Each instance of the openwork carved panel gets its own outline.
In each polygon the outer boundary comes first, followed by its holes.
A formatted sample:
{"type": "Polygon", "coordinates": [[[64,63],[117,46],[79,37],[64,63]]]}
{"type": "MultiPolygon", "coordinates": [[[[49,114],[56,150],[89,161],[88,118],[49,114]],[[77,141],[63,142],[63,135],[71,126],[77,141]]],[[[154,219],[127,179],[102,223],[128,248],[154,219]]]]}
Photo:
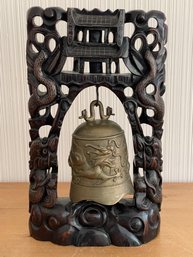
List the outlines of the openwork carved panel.
{"type": "Polygon", "coordinates": [[[156,236],[159,230],[160,222],[159,212],[162,200],[162,179],[161,175],[162,167],[162,155],[161,142],[164,111],[164,103],[162,97],[165,91],[165,69],[167,30],[164,14],[158,11],[145,12],[136,10],[127,12],[121,10],[100,12],[97,8],[91,11],[70,8],[66,11],[60,8],[47,8],[33,7],[28,12],[27,26],[28,30],[27,51],[28,81],[30,93],[29,106],[30,122],[30,187],[29,191],[30,213],[30,232],[33,237],[40,240],[49,240],[55,243],[65,245],[73,244],[78,245],[138,245],[148,242],[156,236]],[[66,199],[57,198],[57,175],[58,171],[57,150],[61,129],[64,117],[75,98],[85,88],[93,85],[97,88],[104,86],[110,89],[122,102],[131,125],[135,155],[134,162],[134,198],[129,200],[123,200],[113,206],[107,206],[89,201],[85,201],[75,204],[66,199]],[[66,36],[61,36],[56,28],[61,21],[66,22],[67,32],[66,36]],[[73,58],[73,69],[69,71],[62,70],[68,58],[73,58]],[[42,138],[39,130],[44,126],[51,126],[48,135],[42,138]],[[126,23],[134,25],[134,30],[131,36],[126,36],[126,23]],[[152,133],[146,136],[143,124],[149,125],[152,129],[152,133]],[[128,71],[124,74],[120,72],[120,63],[121,59],[128,71]],[[58,106],[57,113],[53,115],[51,110],[54,105],[58,106]],[[85,72],[85,63],[89,61],[89,73],[85,72]],[[63,85],[68,88],[68,93],[64,94],[62,90],[63,85]],[[127,96],[128,89],[133,93],[127,96]],[[112,69],[114,63],[115,70],[112,69]]]}

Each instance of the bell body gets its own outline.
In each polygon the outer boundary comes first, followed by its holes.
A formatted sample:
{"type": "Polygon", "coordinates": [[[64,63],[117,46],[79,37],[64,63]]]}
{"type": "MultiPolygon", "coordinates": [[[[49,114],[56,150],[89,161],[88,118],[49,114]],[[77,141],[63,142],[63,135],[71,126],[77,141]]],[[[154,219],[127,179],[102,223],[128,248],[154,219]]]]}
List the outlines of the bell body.
{"type": "Polygon", "coordinates": [[[124,133],[118,124],[109,120],[93,120],[95,121],[85,122],[78,127],[73,134],[72,142],[72,146],[69,158],[69,163],[72,168],[72,179],[70,193],[70,197],[73,202],[78,202],[82,200],[91,200],[102,204],[111,205],[119,201],[127,193],[133,194],[133,188],[129,173],[129,166],[127,148],[124,133]]]}
{"type": "Polygon", "coordinates": [[[88,120],[77,127],[72,136],[72,145],[69,160],[69,164],[72,169],[72,179],[70,191],[70,197],[73,202],[78,202],[82,200],[90,200],[107,205],[112,205],[117,203],[126,193],[133,194],[133,187],[129,172],[129,167],[127,147],[124,132],[118,124],[111,120],[108,120],[109,116],[102,115],[102,119],[98,119],[96,120],[91,118],[85,119],[88,120]]]}

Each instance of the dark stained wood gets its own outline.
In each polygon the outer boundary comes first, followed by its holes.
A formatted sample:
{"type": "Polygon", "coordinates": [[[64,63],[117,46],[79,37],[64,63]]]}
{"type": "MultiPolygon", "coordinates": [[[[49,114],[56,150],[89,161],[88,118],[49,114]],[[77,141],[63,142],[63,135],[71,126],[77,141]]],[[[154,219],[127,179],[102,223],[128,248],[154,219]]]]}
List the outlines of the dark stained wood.
{"type": "Polygon", "coordinates": [[[49,240],[55,243],[65,245],[73,244],[78,246],[89,245],[107,245],[112,244],[122,246],[140,245],[153,239],[159,233],[160,219],[159,212],[162,200],[162,155],[161,142],[164,111],[164,103],[162,97],[165,91],[165,68],[164,64],[166,56],[167,27],[164,14],[158,11],[151,11],[146,13],[142,11],[131,11],[126,14],[124,10],[108,11],[102,12],[96,9],[89,11],[69,8],[66,12],[60,8],[48,8],[44,10],[39,7],[33,7],[28,12],[28,30],[27,51],[28,81],[30,93],[29,105],[30,121],[30,172],[29,207],[31,215],[29,224],[31,236],[39,240],[49,240]],[[58,171],[57,150],[60,132],[64,117],[77,95],[86,88],[93,85],[97,87],[104,86],[110,89],[122,102],[131,125],[135,155],[134,162],[134,183],[135,193],[132,200],[123,200],[113,206],[104,206],[97,203],[84,201],[74,205],[66,199],[57,198],[57,175],[58,171]],[[60,37],[55,24],[62,20],[67,23],[67,36],[60,37]],[[125,23],[132,23],[135,27],[135,31],[131,37],[124,36],[124,27],[125,23]],[[74,67],[72,71],[61,71],[68,57],[74,57],[74,67]],[[41,138],[38,129],[49,124],[51,128],[47,137],[41,138]],[[119,64],[121,58],[128,70],[128,74],[121,74],[119,64]],[[146,136],[143,129],[143,123],[152,127],[152,134],[146,136]],[[84,74],[85,61],[90,63],[90,74],[84,74]],[[58,111],[54,117],[51,113],[51,107],[58,103],[58,111]],[[154,27],[147,25],[150,18],[154,18],[158,24],[154,27]],[[63,84],[69,88],[68,94],[63,94],[61,88],[63,84]],[[35,16],[42,18],[42,26],[35,23],[35,16]],[[128,96],[125,91],[128,86],[133,90],[133,94],[128,96]],[[111,65],[115,61],[116,72],[112,74],[111,65]],[[109,42],[109,32],[113,33],[113,42],[109,42]],[[50,44],[51,39],[56,43],[53,49],[50,44]],[[153,42],[148,41],[149,35],[153,36],[153,42]],[[106,71],[103,71],[102,63],[106,64],[106,71]],[[141,43],[140,47],[136,44],[137,40],[141,43]],[[43,39],[39,40],[38,33],[43,39]],[[42,115],[40,111],[45,111],[42,115]],[[44,87],[43,91],[40,86],[44,87]]]}

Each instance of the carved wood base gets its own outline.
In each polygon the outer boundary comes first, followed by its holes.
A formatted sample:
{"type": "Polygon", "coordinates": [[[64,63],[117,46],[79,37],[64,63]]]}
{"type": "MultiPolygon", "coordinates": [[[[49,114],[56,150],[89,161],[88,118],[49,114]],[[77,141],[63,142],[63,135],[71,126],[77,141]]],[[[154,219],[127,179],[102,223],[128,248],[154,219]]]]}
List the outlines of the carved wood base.
{"type": "Polygon", "coordinates": [[[118,246],[138,246],[148,242],[158,235],[160,224],[160,217],[157,205],[152,203],[148,211],[139,211],[135,206],[133,200],[122,200],[118,203],[112,206],[106,206],[90,201],[83,201],[75,204],[71,202],[66,198],[58,198],[56,205],[52,208],[49,209],[40,204],[32,206],[29,224],[30,232],[31,236],[38,240],[47,241],[62,245],[89,246],[106,246],[112,244],[118,246]]]}

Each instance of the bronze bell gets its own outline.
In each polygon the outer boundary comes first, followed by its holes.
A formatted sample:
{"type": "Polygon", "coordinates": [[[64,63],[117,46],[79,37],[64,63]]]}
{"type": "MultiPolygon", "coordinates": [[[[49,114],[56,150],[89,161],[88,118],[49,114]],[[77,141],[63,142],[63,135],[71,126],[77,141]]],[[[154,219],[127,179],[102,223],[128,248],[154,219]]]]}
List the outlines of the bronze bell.
{"type": "Polygon", "coordinates": [[[104,115],[104,111],[102,103],[96,100],[91,102],[90,107],[90,117],[87,116],[87,111],[83,109],[81,118],[84,118],[86,122],[83,123],[77,127],[72,136],[72,145],[69,158],[69,164],[72,169],[72,179],[70,193],[71,202],[78,202],[82,200],[90,200],[107,205],[112,205],[117,203],[126,193],[133,194],[133,187],[129,172],[129,166],[127,148],[124,132],[118,124],[111,120],[108,120],[112,113],[112,109],[107,106],[106,115],[104,115]],[[94,107],[99,106],[100,119],[95,119],[95,114],[94,107]]]}

